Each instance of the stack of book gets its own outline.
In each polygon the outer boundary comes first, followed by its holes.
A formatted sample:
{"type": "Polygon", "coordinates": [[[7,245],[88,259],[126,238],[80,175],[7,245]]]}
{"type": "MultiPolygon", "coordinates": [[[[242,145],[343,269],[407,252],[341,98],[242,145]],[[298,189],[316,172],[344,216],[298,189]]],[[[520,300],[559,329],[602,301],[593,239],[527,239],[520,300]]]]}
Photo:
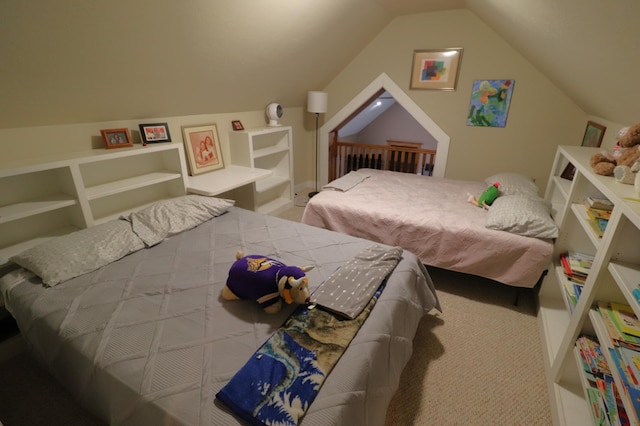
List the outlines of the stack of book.
{"type": "Polygon", "coordinates": [[[597,307],[605,325],[610,338],[606,346],[609,354],[615,365],[615,370],[620,378],[619,384],[621,393],[625,396],[633,409],[633,415],[637,420],[640,415],[640,323],[631,307],[627,305],[612,302],[608,303],[599,302],[597,307]]]}
{"type": "Polygon", "coordinates": [[[560,261],[564,270],[564,274],[567,279],[564,283],[565,295],[569,304],[570,311],[572,312],[577,303],[583,288],[585,282],[592,265],[594,257],[586,254],[573,251],[568,251],[560,256],[560,261]]]}
{"type": "Polygon", "coordinates": [[[602,352],[602,348],[597,339],[590,336],[580,336],[576,342],[576,346],[579,352],[588,385],[587,390],[592,416],[596,425],[629,425],[630,423],[618,389],[615,383],[605,356],[602,352]]]}
{"type": "Polygon", "coordinates": [[[587,197],[583,203],[589,218],[589,224],[596,234],[600,239],[603,235],[611,215],[613,208],[613,204],[608,200],[603,198],[587,197]]]}

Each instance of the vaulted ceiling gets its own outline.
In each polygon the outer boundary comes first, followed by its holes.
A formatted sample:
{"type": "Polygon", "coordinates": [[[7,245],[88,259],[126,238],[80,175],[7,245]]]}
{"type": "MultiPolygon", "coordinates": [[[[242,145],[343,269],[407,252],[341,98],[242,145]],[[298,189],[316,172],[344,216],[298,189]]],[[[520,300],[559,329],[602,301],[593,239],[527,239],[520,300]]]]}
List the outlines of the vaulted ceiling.
{"type": "Polygon", "coordinates": [[[284,107],[304,105],[307,90],[322,89],[397,15],[467,8],[491,27],[579,105],[588,114],[624,124],[640,121],[640,24],[640,2],[633,0],[436,0],[273,0],[266,2],[251,0],[57,0],[7,0],[0,2],[0,128],[149,117],[260,110],[270,101],[279,101],[284,107]]]}

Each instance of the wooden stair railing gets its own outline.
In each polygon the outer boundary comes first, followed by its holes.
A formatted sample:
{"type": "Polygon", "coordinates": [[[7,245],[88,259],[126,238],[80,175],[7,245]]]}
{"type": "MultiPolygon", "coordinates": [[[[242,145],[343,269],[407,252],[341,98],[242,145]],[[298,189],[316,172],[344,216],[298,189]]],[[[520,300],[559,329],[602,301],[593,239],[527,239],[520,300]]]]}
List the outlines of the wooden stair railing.
{"type": "Polygon", "coordinates": [[[369,168],[427,175],[432,175],[436,152],[435,150],[421,149],[406,147],[354,143],[337,141],[331,152],[331,159],[329,181],[336,179],[352,171],[361,168],[369,168]]]}

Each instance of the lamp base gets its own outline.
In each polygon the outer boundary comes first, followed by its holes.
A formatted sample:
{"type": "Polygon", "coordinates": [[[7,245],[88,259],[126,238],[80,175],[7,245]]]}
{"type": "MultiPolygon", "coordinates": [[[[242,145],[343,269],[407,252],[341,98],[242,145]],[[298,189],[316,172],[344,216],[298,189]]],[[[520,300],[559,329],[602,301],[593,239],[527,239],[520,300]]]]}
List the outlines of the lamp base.
{"type": "Polygon", "coordinates": [[[312,198],[314,196],[318,194],[318,191],[312,191],[314,192],[310,192],[308,195],[308,198],[312,198]]]}

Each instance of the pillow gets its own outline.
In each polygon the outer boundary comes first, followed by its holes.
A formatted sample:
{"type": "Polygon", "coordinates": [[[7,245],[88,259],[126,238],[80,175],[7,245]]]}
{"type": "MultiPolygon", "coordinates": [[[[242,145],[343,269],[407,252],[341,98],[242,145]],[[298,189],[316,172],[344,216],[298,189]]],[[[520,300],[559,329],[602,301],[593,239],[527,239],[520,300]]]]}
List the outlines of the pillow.
{"type": "Polygon", "coordinates": [[[538,188],[534,181],[530,177],[517,173],[499,173],[485,179],[486,185],[491,185],[495,182],[500,182],[500,191],[501,195],[512,195],[521,194],[538,195],[538,188]]]}
{"type": "Polygon", "coordinates": [[[52,286],[75,277],[95,270],[144,247],[144,242],[131,230],[131,224],[122,220],[113,220],[108,222],[48,240],[17,255],[13,256],[10,260],[39,276],[45,285],[52,286]]]}
{"type": "Polygon", "coordinates": [[[506,231],[514,234],[531,237],[542,238],[556,238],[558,235],[558,229],[550,214],[550,206],[543,200],[538,197],[534,197],[525,195],[505,195],[497,198],[488,210],[487,217],[486,227],[490,229],[506,231]]]}
{"type": "Polygon", "coordinates": [[[142,239],[147,246],[155,245],[168,237],[194,227],[214,217],[221,215],[234,205],[234,201],[225,199],[192,194],[156,202],[148,207],[123,218],[131,223],[133,231],[142,239]]]}

